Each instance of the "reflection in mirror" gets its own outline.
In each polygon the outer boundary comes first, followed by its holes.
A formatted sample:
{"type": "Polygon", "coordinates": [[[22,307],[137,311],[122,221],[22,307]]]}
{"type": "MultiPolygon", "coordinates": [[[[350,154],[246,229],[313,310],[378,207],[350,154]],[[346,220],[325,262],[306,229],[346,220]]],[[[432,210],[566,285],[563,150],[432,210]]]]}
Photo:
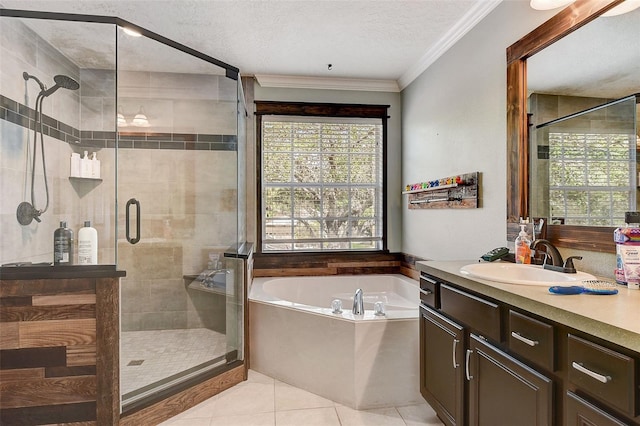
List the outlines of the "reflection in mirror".
{"type": "Polygon", "coordinates": [[[530,168],[529,172],[530,212],[532,216],[551,218],[550,224],[601,226],[618,226],[624,222],[624,211],[640,209],[637,205],[636,141],[638,133],[636,105],[635,97],[628,96],[640,92],[640,49],[636,46],[640,36],[640,8],[631,12],[611,17],[602,16],[554,43],[527,59],[527,111],[529,118],[530,168]]]}
{"type": "MultiPolygon", "coordinates": [[[[533,215],[550,218],[550,224],[601,226],[615,226],[624,222],[624,212],[638,210],[637,202],[636,125],[636,96],[632,96],[530,127],[531,147],[531,167],[530,174],[531,196],[530,208],[533,215]]],[[[559,109],[570,108],[576,97],[532,94],[528,100],[531,113],[538,116],[553,115],[559,109]]]]}

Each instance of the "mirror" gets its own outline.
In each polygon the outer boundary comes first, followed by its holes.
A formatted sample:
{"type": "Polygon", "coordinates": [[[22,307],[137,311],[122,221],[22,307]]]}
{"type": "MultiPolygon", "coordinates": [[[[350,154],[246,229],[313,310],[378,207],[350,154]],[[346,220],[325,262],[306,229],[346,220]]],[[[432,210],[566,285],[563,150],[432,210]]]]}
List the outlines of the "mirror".
{"type": "MultiPolygon", "coordinates": [[[[571,92],[564,91],[579,78],[568,74],[577,70],[582,72],[584,78],[592,78],[575,94],[587,97],[601,97],[603,93],[587,93],[588,90],[606,88],[605,80],[596,81],[592,79],[605,74],[597,69],[594,73],[584,72],[593,69],[583,59],[570,61],[563,66],[569,68],[565,73],[560,59],[551,66],[543,65],[545,54],[565,49],[564,45],[571,45],[571,39],[583,32],[590,33],[601,24],[594,22],[601,14],[624,2],[621,0],[578,0],[507,49],[507,122],[508,170],[507,201],[508,223],[516,223],[521,216],[532,216],[533,210],[530,201],[530,179],[531,149],[529,142],[528,102],[530,93],[534,90],[547,91],[565,96],[571,92]],[[529,64],[534,74],[529,75],[529,64]]],[[[596,251],[613,252],[612,227],[550,224],[547,229],[547,237],[557,246],[596,251]]],[[[607,52],[614,50],[603,45],[603,39],[599,39],[594,45],[586,45],[589,57],[593,57],[598,48],[607,52]]],[[[594,61],[599,64],[601,60],[607,69],[616,71],[609,80],[621,82],[620,70],[611,67],[611,62],[601,58],[594,61]]],[[[604,94],[605,101],[622,96],[619,92],[612,95],[604,94]]],[[[625,46],[637,53],[637,42],[625,46]]],[[[623,66],[623,70],[633,71],[629,66],[623,66]]]]}

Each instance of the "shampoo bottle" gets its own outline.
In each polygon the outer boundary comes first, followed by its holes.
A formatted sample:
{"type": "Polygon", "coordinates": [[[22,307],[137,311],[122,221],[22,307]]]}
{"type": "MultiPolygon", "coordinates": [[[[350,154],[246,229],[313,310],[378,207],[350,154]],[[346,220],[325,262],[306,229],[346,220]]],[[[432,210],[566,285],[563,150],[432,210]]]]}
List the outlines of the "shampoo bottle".
{"type": "Polygon", "coordinates": [[[98,241],[97,230],[91,226],[90,221],[84,221],[84,227],[79,230],[78,235],[78,263],[82,265],[94,265],[98,263],[98,241]]]}
{"type": "Polygon", "coordinates": [[[84,154],[81,160],[81,164],[80,177],[85,178],[90,178],[92,173],[92,168],[91,170],[92,165],[90,157],[89,159],[88,151],[84,151],[84,154]]]}
{"type": "Polygon", "coordinates": [[[70,176],[73,177],[79,177],[80,175],[80,165],[81,161],[80,154],[78,153],[73,153],[71,154],[70,165],[70,176]]]}
{"type": "Polygon", "coordinates": [[[525,229],[527,225],[526,223],[520,223],[521,230],[518,236],[515,241],[515,255],[516,263],[521,264],[531,264],[531,241],[525,229]]]}
{"type": "Polygon", "coordinates": [[[93,151],[91,159],[91,177],[94,178],[99,179],[100,177],[100,160],[97,159],[97,153],[93,151]]]}
{"type": "Polygon", "coordinates": [[[74,256],[74,244],[73,231],[66,227],[66,222],[61,220],[60,227],[54,231],[54,265],[72,265],[74,256]]]}

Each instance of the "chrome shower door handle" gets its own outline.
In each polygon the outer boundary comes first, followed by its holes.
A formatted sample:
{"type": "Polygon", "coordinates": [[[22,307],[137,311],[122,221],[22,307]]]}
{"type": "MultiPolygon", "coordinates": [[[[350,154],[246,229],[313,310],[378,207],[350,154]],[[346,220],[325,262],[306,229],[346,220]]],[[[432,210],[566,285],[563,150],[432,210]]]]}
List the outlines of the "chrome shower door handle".
{"type": "Polygon", "coordinates": [[[126,206],[126,237],[127,241],[131,244],[137,244],[140,240],[140,220],[141,216],[140,202],[134,198],[132,198],[127,201],[126,206]],[[130,233],[130,206],[135,203],[136,209],[136,234],[135,238],[131,238],[130,233]]]}

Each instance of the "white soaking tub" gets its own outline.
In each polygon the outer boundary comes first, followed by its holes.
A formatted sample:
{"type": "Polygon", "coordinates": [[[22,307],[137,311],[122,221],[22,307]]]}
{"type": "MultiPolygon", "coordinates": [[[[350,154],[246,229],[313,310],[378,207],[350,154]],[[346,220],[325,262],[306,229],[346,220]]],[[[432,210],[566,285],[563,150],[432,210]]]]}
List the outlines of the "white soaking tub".
{"type": "Polygon", "coordinates": [[[250,366],[254,370],[356,409],[364,409],[414,404],[423,401],[419,391],[419,283],[401,275],[358,275],[354,276],[255,278],[249,291],[250,339],[250,366]],[[365,315],[353,315],[351,311],[355,291],[358,287],[363,290],[365,315]],[[374,316],[373,306],[378,301],[383,302],[386,316],[374,316]],[[331,302],[336,299],[342,300],[343,313],[332,313],[331,302]]]}

